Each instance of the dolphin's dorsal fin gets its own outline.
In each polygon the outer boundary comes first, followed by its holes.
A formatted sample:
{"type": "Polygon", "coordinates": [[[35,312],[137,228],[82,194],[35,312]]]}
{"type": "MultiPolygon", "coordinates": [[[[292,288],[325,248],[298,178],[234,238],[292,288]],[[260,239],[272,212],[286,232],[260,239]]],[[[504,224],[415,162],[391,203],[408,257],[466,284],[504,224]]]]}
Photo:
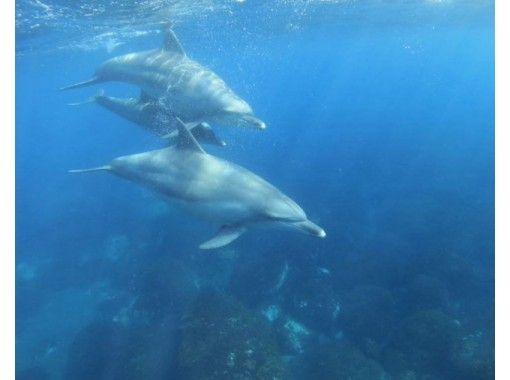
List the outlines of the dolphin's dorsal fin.
{"type": "MultiPolygon", "coordinates": [[[[203,122],[198,124],[194,123],[187,123],[186,125],[187,129],[191,132],[199,144],[206,144],[215,145],[223,147],[227,145],[226,142],[221,139],[217,136],[209,125],[209,124],[203,122]]],[[[175,145],[178,138],[178,132],[179,131],[175,130],[160,136],[167,141],[169,145],[175,145]]]]}
{"type": "Polygon", "coordinates": [[[154,98],[152,97],[148,94],[142,89],[140,92],[139,99],[139,101],[145,103],[149,102],[154,101],[154,98]]]}
{"type": "Polygon", "coordinates": [[[167,51],[171,52],[185,56],[186,54],[183,48],[178,39],[173,31],[170,27],[171,26],[167,26],[164,30],[164,38],[163,49],[167,51]]]}
{"type": "Polygon", "coordinates": [[[192,150],[197,152],[206,153],[186,126],[180,118],[175,118],[177,126],[178,131],[177,144],[176,146],[180,149],[185,149],[192,150]]]}

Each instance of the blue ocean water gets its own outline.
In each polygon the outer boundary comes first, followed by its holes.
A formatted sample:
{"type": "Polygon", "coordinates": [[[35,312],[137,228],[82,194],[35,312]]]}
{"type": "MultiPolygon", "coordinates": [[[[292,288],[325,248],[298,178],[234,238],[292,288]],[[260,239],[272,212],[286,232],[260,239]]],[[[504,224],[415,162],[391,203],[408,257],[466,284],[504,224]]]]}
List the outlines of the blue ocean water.
{"type": "Polygon", "coordinates": [[[16,370],[18,379],[438,379],[490,379],[494,377],[494,41],[493,2],[489,0],[335,1],[63,1],[18,0],[16,6],[16,370]],[[101,172],[72,176],[67,170],[103,165],[115,157],[164,147],[161,139],[95,104],[69,106],[105,89],[110,96],[138,96],[138,88],[114,82],[62,93],[57,88],[89,78],[100,63],[113,56],[162,46],[160,23],[169,20],[189,56],[218,73],[269,126],[263,131],[212,125],[228,145],[224,148],[204,146],[206,151],[252,170],[289,195],[328,233],[325,240],[280,230],[253,229],[225,248],[203,252],[197,245],[213,236],[218,227],[196,218],[140,186],[101,172]]]}

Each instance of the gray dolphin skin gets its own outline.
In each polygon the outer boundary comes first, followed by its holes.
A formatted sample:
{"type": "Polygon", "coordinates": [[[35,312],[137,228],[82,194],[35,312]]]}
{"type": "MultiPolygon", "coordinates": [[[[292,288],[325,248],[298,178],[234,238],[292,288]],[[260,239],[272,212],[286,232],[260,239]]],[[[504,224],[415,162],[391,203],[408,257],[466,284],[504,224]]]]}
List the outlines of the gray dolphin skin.
{"type": "Polygon", "coordinates": [[[147,187],[181,204],[204,219],[220,224],[221,228],[216,236],[200,245],[201,249],[210,249],[222,247],[232,242],[245,232],[248,227],[259,225],[284,225],[297,231],[322,238],[327,235],[322,228],[308,220],[304,211],[292,200],[266,181],[244,168],[206,153],[183,123],[177,118],[178,140],[175,146],[143,153],[115,158],[107,165],[91,169],[69,171],[75,173],[98,171],[108,171],[118,176],[147,187]]]}
{"type": "MultiPolygon", "coordinates": [[[[175,118],[171,117],[156,100],[150,97],[142,91],[139,98],[121,98],[106,96],[102,90],[100,92],[87,100],[79,103],[72,103],[69,105],[79,105],[93,102],[126,119],[150,131],[167,140],[169,144],[174,144],[177,136],[177,130],[175,118]]],[[[195,138],[201,143],[222,146],[226,146],[225,142],[219,138],[207,123],[203,122],[198,124],[194,123],[188,123],[187,126],[195,138]]]]}
{"type": "Polygon", "coordinates": [[[254,116],[252,109],[249,104],[238,96],[217,74],[188,57],[172,30],[165,30],[165,42],[162,48],[148,51],[132,53],[112,58],[100,65],[91,79],[76,84],[61,88],[61,90],[73,89],[109,81],[117,81],[129,83],[138,86],[151,97],[160,101],[172,115],[179,118],[186,123],[211,122],[227,125],[243,126],[264,129],[266,126],[264,122],[254,116]]]}

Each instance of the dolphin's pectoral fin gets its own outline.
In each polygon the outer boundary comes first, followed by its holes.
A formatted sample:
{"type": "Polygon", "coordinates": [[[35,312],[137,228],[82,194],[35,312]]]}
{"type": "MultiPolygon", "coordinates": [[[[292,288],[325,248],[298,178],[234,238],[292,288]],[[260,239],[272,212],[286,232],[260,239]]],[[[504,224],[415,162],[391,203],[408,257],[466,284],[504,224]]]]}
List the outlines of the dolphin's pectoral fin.
{"type": "Polygon", "coordinates": [[[104,97],[105,91],[102,89],[100,89],[97,93],[97,94],[92,96],[88,98],[83,101],[79,102],[68,103],[69,106],[78,106],[86,104],[88,104],[96,102],[97,99],[101,97],[104,97]]]}
{"type": "Polygon", "coordinates": [[[200,249],[213,249],[222,247],[230,243],[235,240],[245,232],[246,228],[241,226],[235,225],[237,226],[222,226],[216,235],[216,236],[200,245],[200,249]]]}
{"type": "Polygon", "coordinates": [[[175,34],[169,25],[167,25],[164,29],[164,38],[163,49],[167,51],[182,55],[186,55],[186,54],[182,46],[177,38],[175,34]]]}

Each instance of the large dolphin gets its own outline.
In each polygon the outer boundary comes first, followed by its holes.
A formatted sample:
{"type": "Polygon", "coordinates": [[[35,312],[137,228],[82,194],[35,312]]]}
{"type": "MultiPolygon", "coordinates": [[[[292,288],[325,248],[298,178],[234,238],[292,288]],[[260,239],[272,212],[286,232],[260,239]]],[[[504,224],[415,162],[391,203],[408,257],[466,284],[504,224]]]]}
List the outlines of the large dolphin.
{"type": "Polygon", "coordinates": [[[178,144],[172,147],[116,158],[107,165],[91,169],[75,170],[70,172],[108,171],[121,177],[148,187],[170,199],[178,201],[184,206],[206,219],[218,223],[221,227],[216,236],[200,245],[202,249],[218,248],[228,244],[245,232],[248,227],[262,224],[283,225],[304,233],[322,238],[326,236],[325,231],[307,219],[305,212],[291,199],[266,181],[244,168],[206,153],[182,122],[178,121],[178,144]]]}
{"type": "MultiPolygon", "coordinates": [[[[177,137],[176,120],[168,114],[157,100],[150,97],[142,90],[138,98],[120,98],[108,96],[102,91],[86,100],[78,103],[72,103],[69,105],[80,105],[93,102],[134,123],[154,133],[163,138],[168,140],[169,144],[174,144],[177,137]]],[[[214,145],[225,146],[225,142],[217,137],[215,133],[207,123],[203,122],[198,124],[194,123],[188,123],[187,126],[195,138],[201,143],[205,143],[214,145]]]]}
{"type": "Polygon", "coordinates": [[[186,122],[216,122],[221,124],[265,128],[265,123],[255,117],[249,104],[238,96],[217,74],[188,57],[171,29],[167,29],[165,33],[165,42],[163,48],[141,52],[137,52],[115,57],[106,61],[98,67],[93,77],[86,81],[61,88],[61,90],[73,89],[108,81],[117,81],[126,82],[138,86],[153,98],[160,99],[170,113],[186,122]]]}

